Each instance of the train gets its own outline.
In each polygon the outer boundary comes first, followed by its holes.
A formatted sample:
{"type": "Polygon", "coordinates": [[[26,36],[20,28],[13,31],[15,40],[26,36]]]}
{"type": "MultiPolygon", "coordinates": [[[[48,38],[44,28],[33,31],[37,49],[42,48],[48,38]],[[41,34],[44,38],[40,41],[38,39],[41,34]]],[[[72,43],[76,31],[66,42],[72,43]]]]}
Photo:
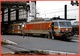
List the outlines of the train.
{"type": "Polygon", "coordinates": [[[79,35],[79,21],[75,21],[72,26],[72,32],[77,35],[79,35]]]}
{"type": "Polygon", "coordinates": [[[16,34],[29,35],[27,36],[32,35],[38,35],[44,37],[51,38],[52,35],[54,38],[54,39],[61,38],[59,39],[71,40],[72,39],[71,35],[72,37],[72,28],[71,21],[69,20],[45,20],[43,21],[37,21],[33,22],[35,21],[31,22],[17,23],[9,24],[5,24],[3,32],[5,33],[3,34],[16,34]]]}
{"type": "Polygon", "coordinates": [[[2,30],[4,36],[4,34],[23,34],[21,33],[22,31],[21,27],[22,29],[22,23],[12,23],[10,24],[4,24],[4,26],[2,30]]]}

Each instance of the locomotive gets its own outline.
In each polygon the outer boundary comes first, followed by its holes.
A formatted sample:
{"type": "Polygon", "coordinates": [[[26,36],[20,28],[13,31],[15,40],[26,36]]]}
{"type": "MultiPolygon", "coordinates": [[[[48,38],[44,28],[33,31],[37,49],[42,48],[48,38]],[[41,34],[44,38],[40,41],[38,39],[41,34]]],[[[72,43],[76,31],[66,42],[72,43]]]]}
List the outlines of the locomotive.
{"type": "Polygon", "coordinates": [[[23,23],[15,23],[7,25],[5,26],[9,28],[6,28],[4,27],[6,31],[5,32],[5,33],[10,34],[18,34],[31,35],[40,35],[40,36],[49,38],[51,35],[48,33],[51,32],[51,33],[54,37],[55,39],[58,38],[62,39],[71,40],[72,39],[71,35],[72,37],[72,28],[71,21],[69,20],[48,20],[50,21],[45,20],[43,21],[29,22],[26,23],[26,21],[23,25],[23,23]]]}
{"type": "Polygon", "coordinates": [[[72,30],[73,34],[75,34],[79,35],[79,22],[77,21],[75,21],[72,26],[72,30]]]}

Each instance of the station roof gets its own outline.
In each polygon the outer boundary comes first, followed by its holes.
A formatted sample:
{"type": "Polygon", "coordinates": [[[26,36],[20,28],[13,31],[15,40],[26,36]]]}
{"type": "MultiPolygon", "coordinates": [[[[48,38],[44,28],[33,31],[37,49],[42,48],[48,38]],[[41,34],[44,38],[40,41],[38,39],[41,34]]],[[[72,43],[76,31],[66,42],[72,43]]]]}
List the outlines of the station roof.
{"type": "Polygon", "coordinates": [[[28,1],[24,2],[13,2],[7,1],[5,2],[1,2],[1,9],[8,9],[6,8],[11,9],[15,9],[26,8],[24,7],[28,4],[25,4],[29,2],[28,1]]]}

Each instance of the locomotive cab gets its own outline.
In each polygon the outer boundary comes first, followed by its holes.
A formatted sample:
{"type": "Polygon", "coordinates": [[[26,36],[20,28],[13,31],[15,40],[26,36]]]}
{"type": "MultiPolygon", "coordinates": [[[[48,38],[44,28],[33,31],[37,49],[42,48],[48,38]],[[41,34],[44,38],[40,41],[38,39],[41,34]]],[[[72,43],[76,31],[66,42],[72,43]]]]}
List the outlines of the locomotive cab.
{"type": "Polygon", "coordinates": [[[72,39],[70,37],[72,33],[71,34],[72,30],[72,26],[70,21],[68,20],[58,20],[55,22],[54,20],[54,28],[55,36],[59,36],[57,37],[61,36],[59,37],[66,39],[64,38],[70,39],[72,39]],[[65,36],[66,37],[64,37],[64,36],[65,36]]]}

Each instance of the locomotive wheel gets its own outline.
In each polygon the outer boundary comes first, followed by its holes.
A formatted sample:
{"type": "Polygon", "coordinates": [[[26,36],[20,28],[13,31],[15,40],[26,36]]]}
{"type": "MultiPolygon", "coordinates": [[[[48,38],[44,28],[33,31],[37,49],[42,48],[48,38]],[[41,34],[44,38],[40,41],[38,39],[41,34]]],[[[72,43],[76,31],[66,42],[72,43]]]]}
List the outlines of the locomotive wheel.
{"type": "Polygon", "coordinates": [[[40,37],[45,38],[45,35],[43,34],[40,35],[42,36],[40,37]]]}
{"type": "Polygon", "coordinates": [[[71,41],[71,39],[66,39],[66,41],[71,41]]]}
{"type": "Polygon", "coordinates": [[[71,37],[66,37],[68,38],[65,40],[70,41],[73,39],[71,37]]]}
{"type": "Polygon", "coordinates": [[[71,37],[70,39],[67,35],[66,37],[61,38],[61,40],[66,41],[71,41],[71,37]]]}
{"type": "Polygon", "coordinates": [[[54,39],[59,39],[59,37],[55,36],[54,35],[54,39]]]}
{"type": "Polygon", "coordinates": [[[49,34],[48,36],[47,34],[43,37],[48,38],[49,38],[49,34]]]}
{"type": "Polygon", "coordinates": [[[42,36],[41,34],[42,38],[46,38],[50,39],[48,34],[42,34],[42,36]]]}

